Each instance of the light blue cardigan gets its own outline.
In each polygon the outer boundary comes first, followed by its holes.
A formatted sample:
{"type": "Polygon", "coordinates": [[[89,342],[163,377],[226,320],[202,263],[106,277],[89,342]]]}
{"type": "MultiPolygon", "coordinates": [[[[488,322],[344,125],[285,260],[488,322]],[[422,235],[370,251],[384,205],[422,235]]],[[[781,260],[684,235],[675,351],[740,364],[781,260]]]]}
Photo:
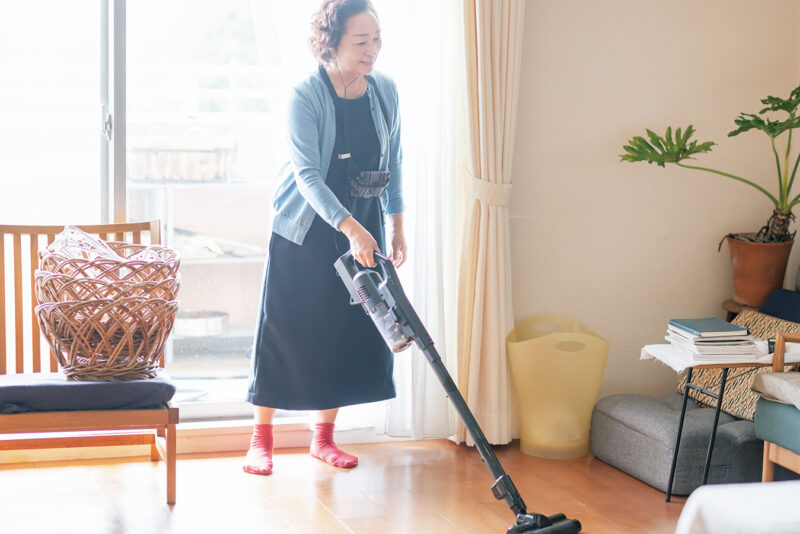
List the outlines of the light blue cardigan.
{"type": "MultiPolygon", "coordinates": [[[[274,232],[301,246],[316,213],[335,229],[350,213],[339,201],[325,182],[334,146],[336,127],[334,103],[321,72],[317,70],[294,88],[289,107],[289,137],[290,159],[280,171],[280,182],[273,199],[274,215],[272,228],[274,232]]],[[[379,168],[363,170],[390,170],[390,183],[379,199],[386,215],[403,212],[400,129],[398,106],[398,96],[395,84],[391,78],[374,71],[371,75],[376,85],[368,84],[367,91],[381,149],[379,168]],[[380,100],[375,93],[376,86],[380,92],[390,124],[388,129],[379,105],[380,100]]]]}

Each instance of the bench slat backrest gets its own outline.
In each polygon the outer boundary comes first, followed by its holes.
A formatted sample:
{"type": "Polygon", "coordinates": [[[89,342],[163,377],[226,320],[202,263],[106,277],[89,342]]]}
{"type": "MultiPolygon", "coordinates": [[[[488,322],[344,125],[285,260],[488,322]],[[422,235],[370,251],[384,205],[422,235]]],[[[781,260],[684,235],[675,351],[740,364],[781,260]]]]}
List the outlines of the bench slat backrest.
{"type": "MultiPolygon", "coordinates": [[[[41,334],[35,312],[36,304],[34,271],[38,268],[39,252],[53,242],[56,235],[63,230],[63,226],[0,225],[0,374],[54,372],[58,370],[56,360],[49,352],[49,346],[41,334]]],[[[83,225],[77,226],[83,231],[109,241],[124,241],[137,244],[160,244],[160,221],[154,220],[149,222],[123,223],[100,225],[83,225]]],[[[162,353],[160,365],[164,366],[164,357],[162,353]]]]}

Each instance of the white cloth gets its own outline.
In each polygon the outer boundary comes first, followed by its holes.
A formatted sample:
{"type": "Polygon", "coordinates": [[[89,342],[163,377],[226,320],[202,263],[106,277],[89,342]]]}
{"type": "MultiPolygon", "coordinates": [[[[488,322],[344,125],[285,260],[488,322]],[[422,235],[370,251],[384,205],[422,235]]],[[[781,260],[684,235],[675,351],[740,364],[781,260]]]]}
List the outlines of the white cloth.
{"type": "Polygon", "coordinates": [[[796,372],[773,372],[771,373],[761,373],[755,376],[751,389],[767,400],[793,405],[800,410],[800,373],[796,372]]]}
{"type": "MultiPolygon", "coordinates": [[[[677,372],[681,372],[690,367],[707,364],[716,364],[727,363],[731,364],[740,363],[771,364],[773,356],[767,352],[767,341],[757,341],[758,355],[744,357],[740,354],[729,357],[716,356],[710,357],[699,355],[693,355],[670,344],[645,345],[641,351],[640,359],[656,359],[672,368],[677,372]]],[[[787,343],[784,359],[787,364],[800,362],[800,344],[792,343],[787,343]]]]}
{"type": "Polygon", "coordinates": [[[800,507],[797,503],[800,492],[800,481],[710,485],[700,487],[691,494],[684,507],[678,521],[675,534],[794,534],[800,532],[800,507]]]}

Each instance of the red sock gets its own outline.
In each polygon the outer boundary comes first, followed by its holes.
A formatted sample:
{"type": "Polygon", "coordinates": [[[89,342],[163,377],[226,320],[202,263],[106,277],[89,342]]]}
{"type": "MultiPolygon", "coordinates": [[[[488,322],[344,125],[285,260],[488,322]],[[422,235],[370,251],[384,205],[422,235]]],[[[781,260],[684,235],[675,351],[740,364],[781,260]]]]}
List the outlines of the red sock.
{"type": "Polygon", "coordinates": [[[248,451],[243,469],[247,473],[263,475],[267,475],[271,474],[273,466],[272,458],[273,452],[273,424],[254,424],[250,447],[248,451]]]}
{"type": "Polygon", "coordinates": [[[358,462],[358,457],[342,452],[335,444],[333,439],[334,423],[316,423],[310,450],[311,455],[333,466],[343,468],[351,468],[357,466],[358,462]]]}

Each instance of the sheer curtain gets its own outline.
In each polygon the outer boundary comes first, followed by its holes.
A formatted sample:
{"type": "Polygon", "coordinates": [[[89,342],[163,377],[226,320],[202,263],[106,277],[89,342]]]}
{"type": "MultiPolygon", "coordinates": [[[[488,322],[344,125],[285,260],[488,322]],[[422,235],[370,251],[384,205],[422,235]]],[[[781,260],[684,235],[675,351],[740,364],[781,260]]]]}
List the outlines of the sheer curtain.
{"type": "MultiPolygon", "coordinates": [[[[403,1],[373,0],[381,22],[383,46],[376,68],[395,79],[399,91],[403,132],[404,188],[407,209],[404,218],[410,258],[399,274],[406,292],[434,340],[437,350],[455,378],[456,362],[456,293],[461,232],[459,225],[463,195],[460,177],[466,142],[463,35],[461,26],[462,4],[457,0],[409,0],[403,1]]],[[[416,348],[397,355],[395,361],[396,399],[386,402],[343,408],[337,420],[337,429],[374,427],[378,434],[416,439],[449,437],[455,433],[455,420],[441,386],[420,352],[416,348]]],[[[299,0],[292,2],[269,0],[251,0],[256,41],[266,71],[281,78],[281,91],[288,97],[290,87],[316,66],[307,45],[311,15],[319,6],[321,0],[299,0]]]]}
{"type": "MultiPolygon", "coordinates": [[[[410,263],[401,269],[402,282],[417,312],[428,329],[443,360],[454,375],[456,368],[456,296],[459,250],[461,232],[459,224],[463,199],[460,172],[466,145],[465,128],[464,54],[461,24],[461,3],[455,0],[391,2],[387,0],[374,0],[381,19],[384,44],[379,66],[396,79],[399,88],[403,128],[404,178],[407,209],[405,219],[411,257],[410,263]]],[[[382,425],[387,434],[415,439],[448,437],[455,433],[455,420],[441,385],[422,354],[415,348],[396,357],[395,374],[398,396],[386,404],[382,425]]]]}

